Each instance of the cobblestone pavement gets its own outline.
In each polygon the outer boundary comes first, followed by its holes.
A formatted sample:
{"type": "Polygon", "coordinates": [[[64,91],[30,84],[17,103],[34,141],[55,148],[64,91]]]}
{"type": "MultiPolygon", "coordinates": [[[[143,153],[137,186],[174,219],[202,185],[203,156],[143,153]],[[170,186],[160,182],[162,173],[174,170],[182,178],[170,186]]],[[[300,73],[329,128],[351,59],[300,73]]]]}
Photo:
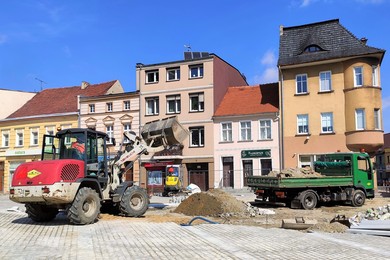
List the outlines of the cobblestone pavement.
{"type": "Polygon", "coordinates": [[[116,220],[101,220],[94,224],[83,226],[70,225],[63,214],[59,214],[55,220],[49,223],[39,224],[32,222],[24,212],[9,212],[4,208],[14,204],[8,204],[0,198],[0,259],[158,259],[326,259],[390,259],[390,237],[385,237],[350,234],[306,233],[292,230],[274,229],[265,229],[260,227],[219,224],[207,224],[192,226],[181,226],[174,223],[154,223],[135,221],[130,219],[116,220]]]}

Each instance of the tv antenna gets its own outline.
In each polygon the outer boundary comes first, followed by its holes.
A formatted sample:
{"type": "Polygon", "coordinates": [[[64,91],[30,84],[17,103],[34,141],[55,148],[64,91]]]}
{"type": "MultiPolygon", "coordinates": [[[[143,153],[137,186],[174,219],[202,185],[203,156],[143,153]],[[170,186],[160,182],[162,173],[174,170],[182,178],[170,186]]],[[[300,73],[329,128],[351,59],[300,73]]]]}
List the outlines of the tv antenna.
{"type": "Polygon", "coordinates": [[[36,78],[34,79],[40,82],[40,89],[42,92],[43,88],[43,84],[48,84],[46,82],[38,78],[36,78]]]}
{"type": "Polygon", "coordinates": [[[184,46],[187,50],[189,53],[191,51],[191,47],[190,44],[185,45],[187,44],[184,45],[184,46]]]}

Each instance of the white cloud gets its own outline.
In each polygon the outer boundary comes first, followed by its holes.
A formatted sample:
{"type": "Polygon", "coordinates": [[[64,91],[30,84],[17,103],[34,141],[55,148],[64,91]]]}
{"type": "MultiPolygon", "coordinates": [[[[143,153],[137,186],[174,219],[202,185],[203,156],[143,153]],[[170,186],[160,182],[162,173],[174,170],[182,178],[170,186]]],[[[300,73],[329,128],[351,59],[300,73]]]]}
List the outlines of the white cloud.
{"type": "Polygon", "coordinates": [[[261,64],[269,66],[272,65],[272,66],[276,65],[276,57],[274,51],[270,50],[268,50],[264,55],[262,59],[261,60],[261,64]]]}
{"type": "Polygon", "coordinates": [[[309,5],[311,5],[309,4],[313,1],[311,0],[303,0],[300,6],[301,7],[305,7],[309,5]]]}
{"type": "Polygon", "coordinates": [[[383,110],[388,109],[386,108],[390,108],[390,96],[386,96],[388,97],[383,97],[382,102],[382,106],[383,110]]]}

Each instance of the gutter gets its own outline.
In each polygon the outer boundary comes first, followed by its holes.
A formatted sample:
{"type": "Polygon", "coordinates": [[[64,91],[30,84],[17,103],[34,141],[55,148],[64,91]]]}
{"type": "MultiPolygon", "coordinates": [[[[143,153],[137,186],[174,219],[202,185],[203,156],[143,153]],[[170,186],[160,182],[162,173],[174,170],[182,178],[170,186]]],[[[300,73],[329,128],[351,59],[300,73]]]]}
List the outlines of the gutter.
{"type": "Polygon", "coordinates": [[[280,116],[278,121],[279,127],[279,158],[280,170],[285,168],[284,167],[284,121],[284,115],[283,96],[283,74],[280,65],[278,65],[279,74],[280,90],[280,97],[279,101],[280,107],[280,112],[279,116],[280,116]]]}

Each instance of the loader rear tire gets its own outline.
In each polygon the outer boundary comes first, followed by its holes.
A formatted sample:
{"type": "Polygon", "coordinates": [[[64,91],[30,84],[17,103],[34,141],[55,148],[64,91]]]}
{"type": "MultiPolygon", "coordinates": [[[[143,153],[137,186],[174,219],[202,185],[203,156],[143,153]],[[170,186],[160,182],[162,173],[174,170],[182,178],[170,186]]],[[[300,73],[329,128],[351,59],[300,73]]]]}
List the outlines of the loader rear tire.
{"type": "Polygon", "coordinates": [[[139,217],[143,215],[146,211],[148,209],[149,203],[149,199],[147,195],[146,191],[138,186],[133,186],[129,188],[127,188],[122,197],[122,199],[120,203],[120,210],[123,215],[133,217],[139,217]]]}
{"type": "Polygon", "coordinates": [[[46,222],[50,221],[54,219],[58,213],[58,209],[49,207],[45,205],[37,204],[31,204],[29,203],[25,205],[26,209],[26,213],[27,213],[29,218],[36,222],[46,222]]]}
{"type": "Polygon", "coordinates": [[[81,225],[90,224],[94,223],[97,219],[100,212],[101,203],[100,202],[100,198],[97,192],[93,189],[86,187],[82,187],[78,192],[72,204],[69,208],[67,214],[68,219],[72,224],[81,225]]]}

